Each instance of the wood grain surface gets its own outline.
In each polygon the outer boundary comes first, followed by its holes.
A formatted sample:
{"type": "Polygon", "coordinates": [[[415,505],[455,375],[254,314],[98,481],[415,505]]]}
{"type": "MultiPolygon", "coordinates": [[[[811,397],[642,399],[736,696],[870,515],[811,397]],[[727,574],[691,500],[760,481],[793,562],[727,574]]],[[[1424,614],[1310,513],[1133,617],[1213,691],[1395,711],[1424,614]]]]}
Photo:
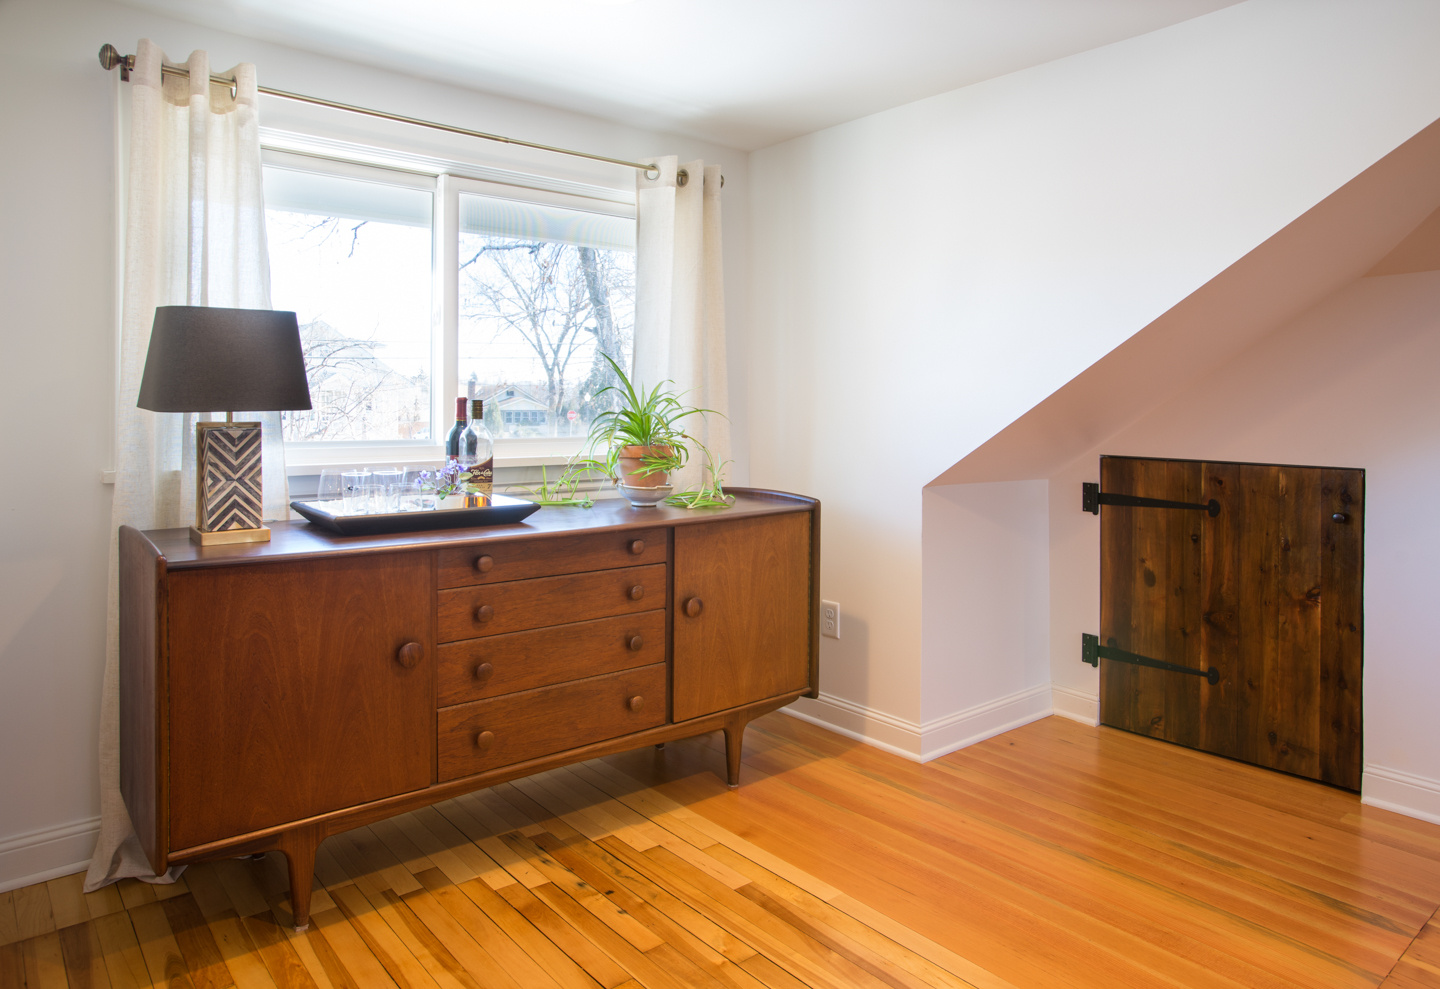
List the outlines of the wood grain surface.
{"type": "Polygon", "coordinates": [[[444,588],[668,562],[668,530],[664,528],[643,529],[562,535],[539,542],[532,537],[488,542],[474,546],[444,548],[437,553],[439,586],[444,588]],[[476,566],[480,557],[489,557],[484,570],[476,566]]]}
{"type": "Polygon", "coordinates": [[[1363,472],[1319,468],[1105,457],[1101,463],[1102,491],[1190,503],[1219,502],[1221,513],[1147,507],[1103,506],[1101,524],[1101,639],[1128,651],[1196,670],[1217,669],[1220,681],[1213,686],[1198,676],[1102,659],[1101,720],[1108,725],[1357,790],[1362,770],[1361,729],[1363,472]]]}
{"type": "Polygon", "coordinates": [[[335,558],[171,574],[169,679],[170,719],[171,848],[186,847],[422,787],[431,782],[434,721],[432,568],[423,554],[401,553],[369,559],[335,558]],[[397,661],[400,648],[411,641],[427,647],[426,657],[412,669],[397,661]]]}
{"type": "Polygon", "coordinates": [[[667,719],[666,689],[667,669],[664,663],[578,680],[444,708],[439,711],[438,742],[439,777],[443,782],[664,724],[667,719]],[[478,733],[490,734],[483,744],[477,743],[478,733]],[[638,697],[640,705],[629,704],[638,697]]]}
{"type": "Polygon", "coordinates": [[[674,719],[681,720],[736,706],[751,698],[771,696],[808,687],[810,672],[811,603],[809,518],[795,514],[764,518],[732,520],[677,530],[674,535],[673,660],[674,719]]]}
{"type": "Polygon", "coordinates": [[[285,862],[278,855],[193,865],[173,887],[125,881],[94,894],[81,894],[79,874],[0,895],[0,986],[587,987],[987,987],[993,989],[1432,987],[1440,983],[1440,939],[1432,916],[1440,899],[1440,827],[1361,805],[1353,794],[1127,733],[1048,718],[920,766],[779,714],[754,721],[745,748],[746,787],[731,792],[715,774],[725,758],[719,734],[557,769],[337,835],[322,846],[315,867],[315,921],[305,934],[287,929],[285,862]]]}
{"type": "Polygon", "coordinates": [[[121,665],[119,673],[120,698],[120,745],[127,755],[121,766],[120,788],[138,840],[156,874],[165,873],[168,829],[168,713],[160,686],[166,681],[168,660],[167,641],[168,603],[166,593],[166,561],[155,553],[143,534],[130,526],[121,526],[117,537],[120,554],[119,597],[119,620],[120,652],[132,660],[121,665]]]}
{"type": "Polygon", "coordinates": [[[562,621],[570,622],[644,612],[664,607],[668,571],[664,563],[644,566],[439,590],[437,609],[440,641],[446,642],[555,625],[562,621]],[[489,609],[487,617],[481,609],[489,609]]]}
{"type": "Polygon", "coordinates": [[[660,610],[442,644],[439,648],[438,703],[444,706],[662,662],[666,659],[665,612],[660,610]]]}

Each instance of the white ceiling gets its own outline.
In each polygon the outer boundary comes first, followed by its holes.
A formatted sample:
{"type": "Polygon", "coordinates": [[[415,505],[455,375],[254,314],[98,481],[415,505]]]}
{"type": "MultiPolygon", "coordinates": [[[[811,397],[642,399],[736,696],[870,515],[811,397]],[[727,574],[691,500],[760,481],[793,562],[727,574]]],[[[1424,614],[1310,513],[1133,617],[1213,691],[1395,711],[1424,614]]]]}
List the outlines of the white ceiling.
{"type": "Polygon", "coordinates": [[[432,0],[414,4],[387,0],[128,0],[132,5],[233,32],[640,126],[686,133],[747,151],[942,92],[1158,29],[1236,3],[1232,0],[762,0],[432,0]]]}

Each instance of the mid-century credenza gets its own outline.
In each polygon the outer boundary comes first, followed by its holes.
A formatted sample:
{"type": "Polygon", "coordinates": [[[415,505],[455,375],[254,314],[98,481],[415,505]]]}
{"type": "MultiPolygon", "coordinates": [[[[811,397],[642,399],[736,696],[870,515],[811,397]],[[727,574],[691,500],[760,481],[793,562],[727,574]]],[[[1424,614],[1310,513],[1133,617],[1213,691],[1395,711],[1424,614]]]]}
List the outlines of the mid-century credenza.
{"type": "Polygon", "coordinates": [[[737,785],[746,722],[817,690],[819,504],[811,498],[742,488],[726,510],[636,509],[621,500],[600,501],[591,509],[545,507],[520,524],[384,536],[340,537],[303,522],[274,524],[271,542],[205,547],[190,543],[186,530],[120,530],[121,783],[127,809],[153,868],[276,849],[287,855],[295,925],[307,925],[315,849],[326,836],[460,794],[576,761],[720,729],[725,731],[728,783],[737,785]]]}

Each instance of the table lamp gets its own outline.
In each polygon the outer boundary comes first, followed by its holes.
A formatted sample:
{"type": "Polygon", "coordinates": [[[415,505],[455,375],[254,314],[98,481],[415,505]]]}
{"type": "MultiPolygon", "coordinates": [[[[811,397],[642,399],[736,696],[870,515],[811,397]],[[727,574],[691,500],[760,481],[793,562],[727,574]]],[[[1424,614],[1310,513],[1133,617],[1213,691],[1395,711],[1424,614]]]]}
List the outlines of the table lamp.
{"type": "Polygon", "coordinates": [[[233,422],[234,411],[308,410],[312,408],[295,312],[189,306],[162,306],[156,310],[137,406],[155,412],[226,412],[226,421],[196,423],[196,524],[190,528],[191,541],[204,545],[268,541],[271,530],[263,525],[262,448],[261,422],[233,422]]]}

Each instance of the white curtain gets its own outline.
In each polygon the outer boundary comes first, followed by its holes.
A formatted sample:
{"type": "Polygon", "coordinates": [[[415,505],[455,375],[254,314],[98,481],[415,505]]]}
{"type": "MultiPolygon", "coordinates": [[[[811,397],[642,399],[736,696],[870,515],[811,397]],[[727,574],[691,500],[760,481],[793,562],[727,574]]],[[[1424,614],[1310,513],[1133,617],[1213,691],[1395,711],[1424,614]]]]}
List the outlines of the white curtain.
{"type": "MultiPolygon", "coordinates": [[[[195,51],[185,64],[189,77],[162,74],[163,53],[148,40],[141,40],[130,85],[131,108],[125,222],[122,326],[118,377],[116,479],[112,512],[107,649],[100,727],[101,834],[85,882],[86,891],[127,876],[172,882],[180,870],[155,878],[137,840],[119,790],[118,711],[118,610],[116,533],[123,524],[145,529],[187,526],[194,521],[195,416],[141,410],[135,407],[156,306],[171,304],[270,309],[270,282],[265,234],[255,70],[245,63],[223,74],[236,78],[235,88],[211,82],[207,54],[195,51]]],[[[265,518],[286,518],[288,501],[279,413],[244,412],[239,418],[264,422],[265,518]]]]}
{"type": "MultiPolygon", "coordinates": [[[[712,451],[717,466],[730,457],[724,304],[721,250],[721,167],[696,161],[680,165],[674,155],[655,160],[660,174],[637,172],[637,258],[635,332],[633,379],[647,388],[667,379],[673,382],[687,404],[715,411],[701,423],[696,416],[684,421],[685,429],[712,451]]],[[[703,458],[694,450],[692,462],[673,482],[679,490],[699,482],[703,458]]]]}

